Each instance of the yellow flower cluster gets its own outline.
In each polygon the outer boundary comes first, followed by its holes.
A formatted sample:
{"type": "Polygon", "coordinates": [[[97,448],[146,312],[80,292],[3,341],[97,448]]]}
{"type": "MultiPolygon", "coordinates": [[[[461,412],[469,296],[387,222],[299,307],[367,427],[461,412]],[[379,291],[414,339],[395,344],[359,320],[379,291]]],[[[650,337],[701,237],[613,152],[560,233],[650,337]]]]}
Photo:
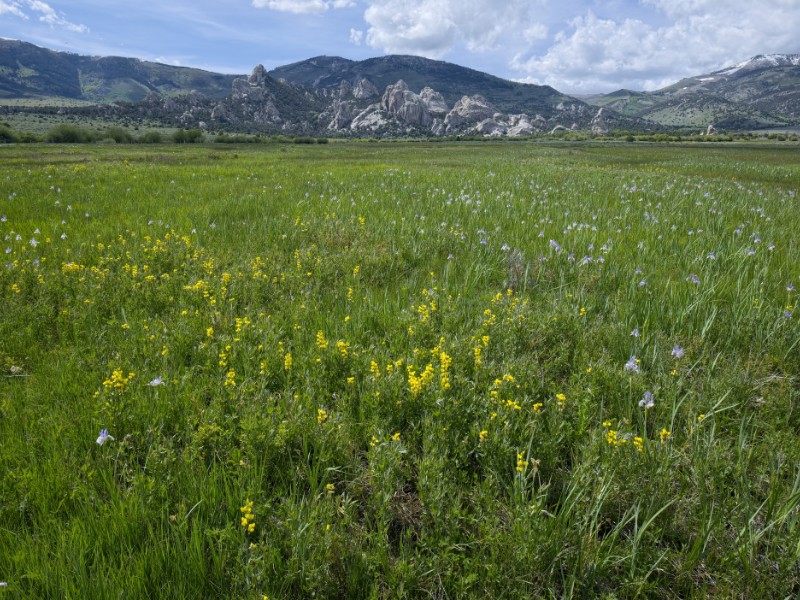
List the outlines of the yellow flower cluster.
{"type": "Polygon", "coordinates": [[[412,396],[416,397],[430,384],[434,377],[435,373],[433,366],[429,362],[421,374],[417,375],[414,366],[410,365],[407,367],[409,388],[412,396]]]}
{"type": "Polygon", "coordinates": [[[449,370],[452,364],[452,357],[448,355],[445,351],[441,351],[439,356],[440,362],[440,385],[442,390],[449,390],[451,386],[449,370]]]}
{"type": "Polygon", "coordinates": [[[343,358],[347,358],[349,355],[349,349],[350,345],[346,341],[340,340],[337,343],[337,349],[339,353],[343,358]]]}
{"type": "Polygon", "coordinates": [[[327,349],[329,347],[329,343],[325,336],[323,331],[319,330],[316,335],[316,343],[317,347],[323,350],[327,349]]]}
{"type": "Polygon", "coordinates": [[[479,432],[479,442],[482,443],[486,442],[488,438],[488,434],[489,435],[487,430],[483,430],[479,432]]]}
{"type": "Polygon", "coordinates": [[[663,428],[660,432],[660,437],[661,443],[666,443],[669,439],[671,436],[671,432],[667,430],[665,429],[667,428],[663,428]]]}
{"type": "Polygon", "coordinates": [[[520,452],[517,454],[516,471],[519,473],[523,473],[530,463],[524,458],[524,454],[520,452]]]}
{"type": "Polygon", "coordinates": [[[566,398],[565,394],[561,393],[557,393],[559,394],[556,394],[556,400],[559,408],[563,409],[565,406],[566,402],[566,398]]]}
{"type": "Polygon", "coordinates": [[[135,373],[129,372],[126,378],[121,369],[115,369],[109,378],[102,382],[105,388],[114,390],[120,392],[126,391],[129,382],[135,375],[135,373]]]}
{"type": "Polygon", "coordinates": [[[256,527],[255,518],[253,512],[253,502],[249,500],[240,509],[242,515],[241,522],[241,526],[245,528],[248,533],[253,533],[256,527]]]}
{"type": "Polygon", "coordinates": [[[224,382],[224,387],[236,387],[235,375],[235,371],[231,368],[226,375],[226,378],[224,382]]]}
{"type": "Polygon", "coordinates": [[[642,437],[637,436],[633,438],[633,444],[635,448],[638,452],[643,452],[644,445],[644,441],[642,437]]]}
{"type": "Polygon", "coordinates": [[[318,409],[317,412],[317,421],[320,425],[324,423],[328,420],[328,414],[326,410],[322,409],[318,409]]]}

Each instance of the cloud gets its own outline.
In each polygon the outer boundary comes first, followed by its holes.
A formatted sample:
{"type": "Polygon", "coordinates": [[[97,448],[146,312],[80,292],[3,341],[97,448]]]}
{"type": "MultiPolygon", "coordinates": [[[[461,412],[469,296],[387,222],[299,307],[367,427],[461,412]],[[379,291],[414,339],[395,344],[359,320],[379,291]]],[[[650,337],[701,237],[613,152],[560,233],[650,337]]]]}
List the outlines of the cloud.
{"type": "Polygon", "coordinates": [[[361,45],[364,36],[364,32],[362,30],[358,30],[351,27],[350,34],[350,41],[355,45],[361,45]]]}
{"type": "Polygon", "coordinates": [[[687,76],[700,74],[738,63],[756,54],[795,52],[800,51],[800,42],[796,32],[800,29],[800,15],[795,0],[728,0],[724,3],[710,0],[640,0],[641,7],[655,9],[652,22],[659,18],[663,24],[657,27],[641,19],[600,19],[591,11],[570,21],[570,28],[557,33],[552,44],[542,55],[534,56],[517,55],[512,61],[512,68],[526,75],[527,81],[550,84],[564,91],[609,91],[622,87],[637,89],[657,89],[687,76]]]}
{"type": "Polygon", "coordinates": [[[61,28],[80,33],[85,33],[89,31],[87,26],[70,22],[60,13],[55,10],[48,4],[40,0],[24,0],[8,2],[0,0],[0,14],[9,13],[27,20],[29,17],[25,10],[31,11],[40,15],[38,20],[47,24],[55,28],[61,28]]]}
{"type": "Polygon", "coordinates": [[[499,9],[496,0],[407,0],[401,3],[394,0],[369,0],[364,18],[370,26],[366,37],[368,45],[392,53],[406,53],[422,55],[433,58],[440,58],[460,44],[464,44],[470,52],[484,52],[495,49],[502,45],[509,47],[523,42],[526,32],[535,37],[541,36],[545,29],[533,20],[531,13],[532,2],[528,0],[506,0],[499,9]]]}
{"type": "Polygon", "coordinates": [[[9,3],[0,0],[0,15],[8,13],[24,19],[28,18],[26,14],[22,11],[18,3],[15,2],[9,3]]]}
{"type": "Polygon", "coordinates": [[[46,3],[39,0],[25,0],[30,9],[41,14],[39,20],[53,27],[57,27],[80,33],[88,32],[88,26],[73,23],[67,20],[46,3]]]}
{"type": "Polygon", "coordinates": [[[324,12],[330,8],[338,9],[354,6],[353,0],[252,0],[252,5],[257,8],[267,8],[271,10],[298,14],[319,13],[324,12]]]}

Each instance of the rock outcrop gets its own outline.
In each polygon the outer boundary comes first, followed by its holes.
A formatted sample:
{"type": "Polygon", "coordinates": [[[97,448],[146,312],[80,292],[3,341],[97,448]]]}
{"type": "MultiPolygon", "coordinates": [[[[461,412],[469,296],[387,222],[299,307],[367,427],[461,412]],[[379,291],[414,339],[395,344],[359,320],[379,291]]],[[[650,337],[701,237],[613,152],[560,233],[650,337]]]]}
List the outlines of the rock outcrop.
{"type": "Polygon", "coordinates": [[[447,133],[457,133],[465,124],[476,124],[487,119],[491,119],[497,111],[483,96],[477,95],[470,96],[464,96],[455,104],[453,108],[447,115],[444,121],[447,133]]]}

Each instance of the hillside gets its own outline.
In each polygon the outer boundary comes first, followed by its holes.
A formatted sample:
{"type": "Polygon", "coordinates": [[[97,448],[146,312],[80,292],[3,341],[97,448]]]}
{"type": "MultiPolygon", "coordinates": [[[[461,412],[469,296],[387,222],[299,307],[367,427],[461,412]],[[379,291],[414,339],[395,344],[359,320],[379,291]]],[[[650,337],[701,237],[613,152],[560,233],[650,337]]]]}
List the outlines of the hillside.
{"type": "Polygon", "coordinates": [[[270,72],[272,76],[315,89],[333,89],[339,87],[343,80],[355,86],[360,79],[367,79],[380,90],[402,79],[411,90],[419,91],[428,86],[441,94],[448,105],[454,104],[465,95],[480,94],[502,112],[521,112],[548,115],[560,104],[569,102],[578,106],[584,104],[550,87],[517,83],[454,64],[414,56],[390,55],[357,62],[337,57],[322,56],[277,68],[270,72]]]}
{"type": "Polygon", "coordinates": [[[800,123],[800,55],[759,55],[737,65],[707,74],[687,78],[654,92],[633,92],[623,90],[603,95],[582,96],[585,101],[596,106],[609,108],[629,117],[636,117],[671,126],[703,126],[713,123],[717,126],[730,129],[758,128],[800,123]]]}
{"type": "Polygon", "coordinates": [[[151,91],[165,97],[188,93],[191,89],[211,98],[221,98],[229,95],[235,75],[224,75],[193,68],[173,66],[130,58],[114,57],[90,57],[50,50],[20,41],[0,39],[0,98],[36,98],[44,96],[86,100],[102,103],[121,101],[137,102],[144,99],[151,91]]]}

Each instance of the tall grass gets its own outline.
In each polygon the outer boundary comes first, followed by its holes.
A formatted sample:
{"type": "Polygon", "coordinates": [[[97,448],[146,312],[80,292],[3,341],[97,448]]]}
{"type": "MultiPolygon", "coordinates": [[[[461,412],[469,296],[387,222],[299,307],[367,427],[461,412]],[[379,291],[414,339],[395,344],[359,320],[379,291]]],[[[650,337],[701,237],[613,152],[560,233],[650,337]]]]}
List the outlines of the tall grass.
{"type": "Polygon", "coordinates": [[[0,274],[0,318],[0,579],[13,597],[521,597],[788,597],[800,591],[800,449],[797,443],[800,357],[797,296],[800,169],[794,147],[678,146],[393,143],[258,147],[1,147],[0,210],[5,262],[0,274]],[[97,443],[101,428],[114,438],[97,443]]]}

